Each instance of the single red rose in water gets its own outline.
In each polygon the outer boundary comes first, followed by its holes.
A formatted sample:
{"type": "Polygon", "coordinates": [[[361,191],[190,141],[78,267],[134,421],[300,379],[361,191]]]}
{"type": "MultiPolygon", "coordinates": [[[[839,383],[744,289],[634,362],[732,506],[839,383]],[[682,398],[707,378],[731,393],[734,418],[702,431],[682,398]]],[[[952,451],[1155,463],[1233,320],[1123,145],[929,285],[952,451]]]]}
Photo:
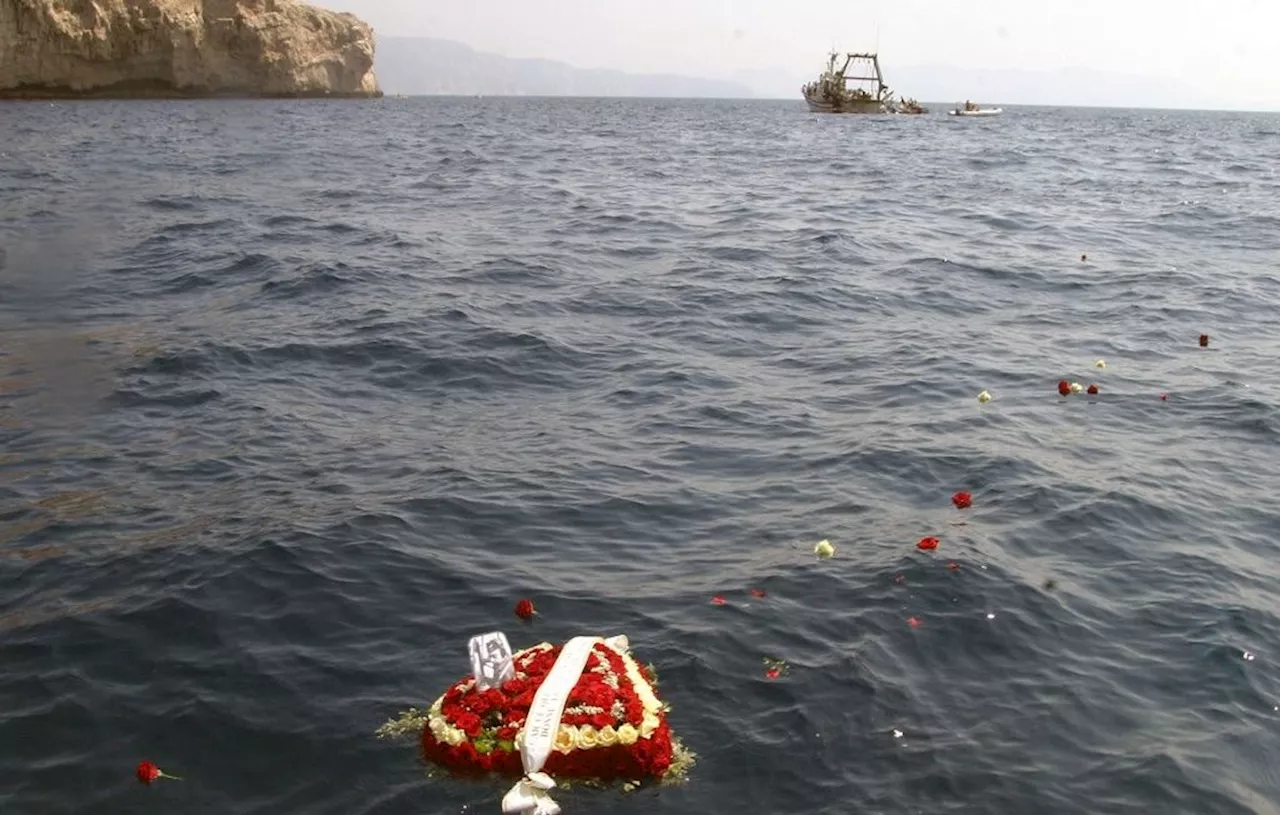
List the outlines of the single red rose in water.
{"type": "Polygon", "coordinates": [[[727,600],[721,595],[716,595],[711,599],[711,603],[715,605],[725,605],[727,600]]]}
{"type": "Polygon", "coordinates": [[[1199,337],[1199,345],[1202,347],[1207,347],[1209,343],[1209,335],[1205,334],[1201,334],[1199,337]]]}
{"type": "Polygon", "coordinates": [[[522,599],[517,602],[514,611],[516,616],[521,619],[526,620],[530,619],[537,613],[531,600],[527,599],[522,599]]]}
{"type": "Polygon", "coordinates": [[[765,671],[765,678],[772,680],[779,678],[782,673],[782,669],[778,667],[768,667],[765,671]]]}
{"type": "Polygon", "coordinates": [[[135,770],[135,774],[139,782],[149,785],[158,779],[163,778],[173,780],[182,780],[178,777],[169,775],[160,770],[156,764],[148,760],[140,763],[135,770]]]}
{"type": "Polygon", "coordinates": [[[1068,396],[1071,392],[1071,386],[1068,380],[1063,379],[1059,381],[1057,388],[1060,395],[1063,396],[1068,396]]]}
{"type": "Polygon", "coordinates": [[[136,776],[139,781],[144,784],[150,784],[159,778],[161,774],[157,765],[150,761],[143,761],[136,767],[136,776]]]}
{"type": "Polygon", "coordinates": [[[959,564],[954,561],[948,561],[947,568],[952,571],[959,570],[960,567],[959,564]]]}
{"type": "Polygon", "coordinates": [[[918,543],[917,547],[922,550],[936,550],[938,547],[940,542],[938,538],[931,536],[922,538],[918,543]]]}
{"type": "Polygon", "coordinates": [[[900,584],[904,584],[906,581],[906,577],[902,574],[897,574],[893,579],[895,583],[900,584]]]}
{"type": "Polygon", "coordinates": [[[972,498],[971,493],[964,491],[957,491],[952,497],[952,503],[959,509],[965,509],[970,507],[972,503],[972,498]]]}
{"type": "Polygon", "coordinates": [[[764,590],[755,588],[750,589],[750,594],[754,597],[758,598],[762,598],[766,597],[766,593],[764,590]]]}
{"type": "Polygon", "coordinates": [[[1167,401],[1167,394],[1162,393],[1159,398],[1163,401],[1167,401]]]}
{"type": "Polygon", "coordinates": [[[914,617],[909,617],[907,621],[910,627],[914,629],[918,628],[922,625],[922,621],[918,618],[913,616],[914,617]]]}
{"type": "Polygon", "coordinates": [[[1096,384],[1090,384],[1087,389],[1088,395],[1098,395],[1099,389],[1096,384]]]}

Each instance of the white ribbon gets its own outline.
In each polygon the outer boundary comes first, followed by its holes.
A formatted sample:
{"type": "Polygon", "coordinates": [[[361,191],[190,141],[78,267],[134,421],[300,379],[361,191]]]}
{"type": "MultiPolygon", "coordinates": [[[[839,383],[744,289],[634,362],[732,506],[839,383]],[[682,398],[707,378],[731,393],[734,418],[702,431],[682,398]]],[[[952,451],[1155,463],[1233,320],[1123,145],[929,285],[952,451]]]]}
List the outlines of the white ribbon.
{"type": "MultiPolygon", "coordinates": [[[[581,636],[567,642],[534,698],[524,727],[521,754],[525,775],[504,797],[502,803],[503,812],[509,815],[558,815],[562,809],[550,796],[548,791],[555,786],[554,779],[541,771],[553,748],[568,695],[577,684],[593,648],[603,638],[581,636]]],[[[627,641],[624,635],[608,640],[611,645],[617,643],[625,649],[627,641]]]]}

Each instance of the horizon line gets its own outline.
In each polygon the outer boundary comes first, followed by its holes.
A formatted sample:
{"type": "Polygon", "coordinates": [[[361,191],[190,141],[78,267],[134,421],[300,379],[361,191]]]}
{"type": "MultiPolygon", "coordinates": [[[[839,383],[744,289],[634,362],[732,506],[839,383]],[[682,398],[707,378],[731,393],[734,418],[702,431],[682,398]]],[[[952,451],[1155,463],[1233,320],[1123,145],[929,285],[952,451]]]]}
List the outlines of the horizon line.
{"type": "MultiPolygon", "coordinates": [[[[471,93],[400,93],[385,90],[383,98],[462,99],[559,99],[657,101],[722,102],[792,102],[803,107],[803,100],[780,96],[636,96],[631,95],[549,94],[471,93]]],[[[1271,115],[1280,115],[1280,108],[1189,107],[1177,108],[1157,106],[1038,103],[1010,103],[991,100],[982,104],[1000,105],[1006,108],[1033,108],[1037,109],[1143,111],[1186,113],[1237,113],[1271,115]]],[[[922,105],[949,106],[953,102],[919,100],[922,105]]],[[[814,114],[819,115],[880,115],[876,114],[814,114]]]]}

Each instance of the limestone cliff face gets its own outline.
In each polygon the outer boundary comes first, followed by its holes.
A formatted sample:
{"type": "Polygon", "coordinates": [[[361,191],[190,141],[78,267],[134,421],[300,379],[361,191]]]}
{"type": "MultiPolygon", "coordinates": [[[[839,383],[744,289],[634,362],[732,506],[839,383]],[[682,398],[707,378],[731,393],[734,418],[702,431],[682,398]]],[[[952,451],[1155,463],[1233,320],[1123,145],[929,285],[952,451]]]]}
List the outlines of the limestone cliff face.
{"type": "Polygon", "coordinates": [[[352,15],[325,11],[294,0],[0,0],[0,97],[261,96],[381,96],[373,70],[374,38],[372,28],[352,15]]]}

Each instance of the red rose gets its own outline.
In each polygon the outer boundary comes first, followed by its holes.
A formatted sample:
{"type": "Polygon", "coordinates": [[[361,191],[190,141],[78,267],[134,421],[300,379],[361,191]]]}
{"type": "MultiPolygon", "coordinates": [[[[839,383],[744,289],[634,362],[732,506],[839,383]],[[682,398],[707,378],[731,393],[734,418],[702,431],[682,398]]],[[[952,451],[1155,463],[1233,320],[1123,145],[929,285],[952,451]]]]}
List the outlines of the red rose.
{"type": "Polygon", "coordinates": [[[513,741],[518,731],[518,727],[511,725],[505,725],[497,729],[497,736],[500,741],[513,741]]]}
{"type": "Polygon", "coordinates": [[[477,762],[480,756],[474,745],[470,742],[465,741],[452,748],[453,758],[458,761],[468,764],[473,764],[477,762]]]}
{"type": "Polygon", "coordinates": [[[479,735],[482,729],[482,724],[479,716],[470,712],[465,711],[458,714],[454,719],[454,724],[468,735],[473,738],[479,735]]]}
{"type": "Polygon", "coordinates": [[[524,620],[531,619],[536,613],[532,601],[528,599],[522,599],[517,602],[514,610],[517,617],[524,620]]]}
{"type": "Polygon", "coordinates": [[[940,542],[938,538],[931,536],[922,538],[918,543],[917,547],[922,550],[936,550],[940,542]]]}
{"type": "Polygon", "coordinates": [[[643,705],[638,698],[632,698],[625,703],[625,720],[637,726],[642,722],[643,716],[643,705]]]}
{"type": "Polygon", "coordinates": [[[1090,384],[1087,389],[1088,395],[1098,395],[1099,389],[1096,384],[1090,384]]]}
{"type": "Polygon", "coordinates": [[[507,696],[518,696],[528,688],[528,680],[516,676],[504,684],[502,689],[507,696]]]}
{"type": "Polygon", "coordinates": [[[1059,381],[1058,386],[1058,391],[1061,396],[1068,396],[1071,392],[1071,384],[1066,380],[1064,379],[1059,381]]]}
{"type": "Polygon", "coordinates": [[[957,491],[952,497],[953,504],[959,509],[965,509],[970,507],[972,502],[972,497],[970,493],[966,491],[957,491]]]}
{"type": "Polygon", "coordinates": [[[1207,347],[1209,343],[1209,335],[1205,334],[1201,334],[1199,337],[1199,345],[1202,347],[1207,347]]]}
{"type": "Polygon", "coordinates": [[[149,785],[160,777],[161,773],[157,765],[150,761],[143,761],[137,766],[135,774],[139,782],[149,785]]]}

